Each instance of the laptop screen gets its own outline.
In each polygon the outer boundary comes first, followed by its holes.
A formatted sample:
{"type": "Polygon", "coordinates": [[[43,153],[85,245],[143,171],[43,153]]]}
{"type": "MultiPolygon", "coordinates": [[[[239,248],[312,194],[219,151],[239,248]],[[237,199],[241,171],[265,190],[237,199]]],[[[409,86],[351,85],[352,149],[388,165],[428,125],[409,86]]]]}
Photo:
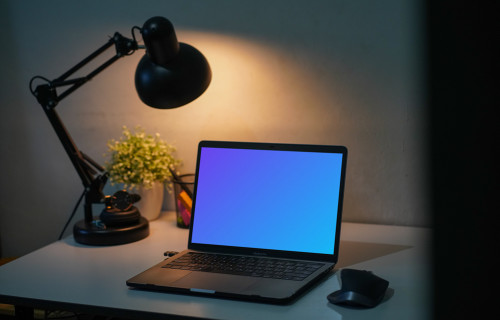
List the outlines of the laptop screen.
{"type": "Polygon", "coordinates": [[[345,171],[346,149],[342,147],[264,144],[201,142],[199,149],[191,234],[191,243],[224,246],[325,254],[334,254],[338,219],[340,219],[345,171]]]}

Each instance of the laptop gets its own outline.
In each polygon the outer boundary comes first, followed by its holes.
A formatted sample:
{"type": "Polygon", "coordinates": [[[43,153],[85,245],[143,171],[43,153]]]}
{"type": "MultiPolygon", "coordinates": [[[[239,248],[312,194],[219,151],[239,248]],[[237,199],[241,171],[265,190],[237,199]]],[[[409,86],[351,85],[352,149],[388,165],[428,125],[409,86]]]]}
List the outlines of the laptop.
{"type": "Polygon", "coordinates": [[[331,271],[338,260],[338,256],[347,153],[346,147],[338,146],[210,141],[200,141],[198,151],[191,214],[191,219],[187,249],[163,261],[126,281],[128,286],[140,289],[270,303],[283,304],[292,302],[313,284],[331,271]]]}

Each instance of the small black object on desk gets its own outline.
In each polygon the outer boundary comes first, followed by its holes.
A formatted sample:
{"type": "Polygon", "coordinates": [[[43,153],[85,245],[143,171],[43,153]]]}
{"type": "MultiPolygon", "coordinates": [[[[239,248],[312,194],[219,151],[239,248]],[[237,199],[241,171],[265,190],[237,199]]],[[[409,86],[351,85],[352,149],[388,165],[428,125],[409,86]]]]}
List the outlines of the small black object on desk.
{"type": "Polygon", "coordinates": [[[164,251],[164,256],[169,257],[171,257],[179,253],[176,251],[166,251],[165,253],[164,251]]]}
{"type": "Polygon", "coordinates": [[[389,283],[388,281],[377,276],[369,271],[350,269],[343,269],[339,271],[340,275],[340,279],[341,289],[331,293],[326,297],[330,302],[336,304],[354,307],[371,308],[377,306],[383,299],[386,293],[389,283]]]}

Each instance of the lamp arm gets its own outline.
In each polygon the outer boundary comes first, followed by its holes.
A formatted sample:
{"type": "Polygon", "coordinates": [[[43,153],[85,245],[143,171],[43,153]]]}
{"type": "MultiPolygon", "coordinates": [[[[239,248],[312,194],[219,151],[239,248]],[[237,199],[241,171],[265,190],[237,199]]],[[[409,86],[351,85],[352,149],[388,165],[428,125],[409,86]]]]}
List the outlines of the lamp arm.
{"type": "Polygon", "coordinates": [[[126,38],[117,32],[109,41],[59,77],[51,81],[43,77],[37,76],[31,79],[30,84],[30,90],[42,107],[62,144],[81,180],[85,188],[85,220],[89,222],[93,221],[92,208],[92,203],[102,203],[104,198],[103,189],[107,181],[108,174],[103,167],[79,150],[55,110],[55,108],[60,101],[83,85],[116,61],[120,58],[134,53],[139,47],[133,33],[133,39],[126,38]],[[116,47],[116,54],[94,70],[85,76],[68,80],[68,78],[113,45],[116,47]],[[48,83],[39,85],[33,90],[33,82],[37,79],[42,79],[48,83]],[[70,86],[58,95],[57,88],[70,86]]]}
{"type": "Polygon", "coordinates": [[[37,99],[40,104],[45,108],[54,108],[59,102],[112,64],[120,58],[134,53],[140,47],[134,37],[133,39],[126,38],[117,32],[110,38],[107,43],[102,46],[81,61],[73,67],[54,80],[49,80],[38,76],[33,78],[30,83],[30,89],[37,99]],[[114,45],[116,50],[115,55],[85,76],[68,80],[68,77],[72,75],[100,55],[114,45]],[[48,84],[40,85],[34,91],[32,88],[32,82],[38,78],[45,80],[48,84]],[[71,86],[58,95],[57,88],[71,86]]]}

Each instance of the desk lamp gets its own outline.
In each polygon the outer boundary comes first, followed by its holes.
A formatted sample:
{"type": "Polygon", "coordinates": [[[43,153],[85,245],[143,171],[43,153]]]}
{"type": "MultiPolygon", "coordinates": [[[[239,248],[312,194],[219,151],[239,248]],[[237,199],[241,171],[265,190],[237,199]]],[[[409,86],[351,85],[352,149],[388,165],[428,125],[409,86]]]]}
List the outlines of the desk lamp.
{"type": "Polygon", "coordinates": [[[109,175],[102,166],[78,149],[56,112],[55,108],[59,102],[120,58],[133,54],[137,49],[145,49],[146,53],[139,62],[135,74],[135,87],[140,98],[145,104],[154,108],[167,109],[179,107],[196,99],[207,89],[211,80],[211,70],[205,57],[195,48],[187,44],[178,42],[173,26],[170,21],[162,17],[153,17],[146,21],[142,28],[135,26],[131,29],[132,39],[124,37],[117,32],[110,38],[108,42],[59,77],[52,80],[39,76],[33,77],[30,82],[30,90],[42,107],[68,155],[84,186],[84,191],[75,208],[75,211],[84,196],[84,219],[74,224],[73,233],[76,241],[83,244],[96,245],[109,245],[122,244],[137,241],[149,236],[149,222],[142,217],[133,203],[138,200],[137,196],[121,191],[111,196],[104,196],[103,190],[109,175]],[[115,55],[84,77],[70,78],[73,74],[114,45],[116,51],[115,55]],[[106,204],[99,217],[93,217],[92,204],[106,204]],[[137,29],[142,35],[144,46],[139,46],[134,35],[137,29]],[[33,89],[33,84],[36,79],[45,82],[33,89]],[[63,92],[57,91],[64,87],[63,92]]]}

